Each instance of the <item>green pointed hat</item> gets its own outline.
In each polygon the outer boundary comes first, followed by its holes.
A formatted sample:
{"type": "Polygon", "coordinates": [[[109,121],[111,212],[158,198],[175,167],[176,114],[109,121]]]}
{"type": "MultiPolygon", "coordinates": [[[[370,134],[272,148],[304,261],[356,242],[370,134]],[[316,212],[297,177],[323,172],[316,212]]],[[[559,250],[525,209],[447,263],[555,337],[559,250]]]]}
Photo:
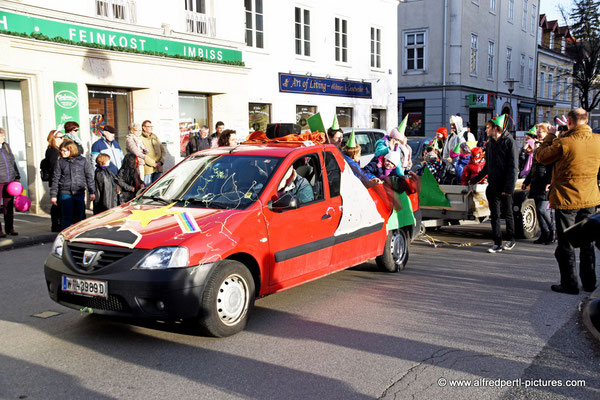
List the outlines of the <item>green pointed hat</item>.
{"type": "Polygon", "coordinates": [[[492,118],[491,122],[500,128],[502,132],[505,130],[508,122],[507,118],[507,114],[502,114],[492,118]]]}
{"type": "Polygon", "coordinates": [[[334,116],[333,122],[331,128],[333,130],[338,130],[340,129],[338,121],[337,116],[335,113],[334,116]]]}
{"type": "Polygon", "coordinates": [[[409,114],[407,113],[403,120],[401,122],[397,129],[398,129],[399,132],[401,136],[404,136],[407,125],[407,121],[409,114]]]}
{"type": "Polygon", "coordinates": [[[527,135],[534,137],[538,136],[537,135],[536,131],[537,129],[537,125],[534,125],[527,133],[527,135]]]}
{"type": "Polygon", "coordinates": [[[345,145],[349,148],[353,148],[358,146],[356,146],[355,133],[354,128],[353,128],[348,141],[345,145]]]}
{"type": "Polygon", "coordinates": [[[459,143],[454,147],[453,152],[456,153],[460,153],[460,143],[459,143]]]}

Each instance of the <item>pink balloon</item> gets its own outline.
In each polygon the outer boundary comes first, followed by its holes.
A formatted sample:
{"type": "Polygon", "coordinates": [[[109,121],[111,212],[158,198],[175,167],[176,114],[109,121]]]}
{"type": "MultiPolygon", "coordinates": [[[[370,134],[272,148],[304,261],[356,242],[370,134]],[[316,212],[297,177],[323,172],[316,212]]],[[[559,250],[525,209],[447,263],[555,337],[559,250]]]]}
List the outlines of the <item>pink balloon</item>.
{"type": "Polygon", "coordinates": [[[16,210],[21,212],[25,212],[29,210],[31,203],[30,199],[27,196],[23,195],[19,195],[15,197],[14,201],[14,205],[16,210]]]}
{"type": "Polygon", "coordinates": [[[21,183],[17,181],[13,181],[7,185],[7,192],[12,196],[17,196],[21,194],[23,190],[23,187],[21,183]]]}

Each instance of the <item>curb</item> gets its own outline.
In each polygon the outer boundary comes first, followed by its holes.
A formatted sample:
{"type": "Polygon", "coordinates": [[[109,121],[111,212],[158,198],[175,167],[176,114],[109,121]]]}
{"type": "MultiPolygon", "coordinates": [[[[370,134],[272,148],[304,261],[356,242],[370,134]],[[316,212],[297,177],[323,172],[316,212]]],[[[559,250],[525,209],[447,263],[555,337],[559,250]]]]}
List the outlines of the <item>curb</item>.
{"type": "Polygon", "coordinates": [[[0,251],[5,251],[39,244],[48,243],[52,243],[55,239],[58,233],[47,233],[34,236],[24,236],[4,239],[0,240],[0,251]]]}
{"type": "Polygon", "coordinates": [[[594,338],[600,342],[600,325],[597,321],[598,326],[594,325],[592,318],[598,321],[600,310],[600,286],[595,291],[591,293],[589,297],[586,301],[583,308],[582,313],[582,317],[583,323],[588,331],[594,336],[594,338]]]}

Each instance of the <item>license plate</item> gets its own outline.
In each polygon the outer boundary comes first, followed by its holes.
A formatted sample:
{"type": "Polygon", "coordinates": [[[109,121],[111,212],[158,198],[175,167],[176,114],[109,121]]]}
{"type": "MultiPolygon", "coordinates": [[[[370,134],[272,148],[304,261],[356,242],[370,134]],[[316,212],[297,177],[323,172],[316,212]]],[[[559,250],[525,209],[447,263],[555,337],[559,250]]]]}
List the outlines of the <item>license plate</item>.
{"type": "Polygon", "coordinates": [[[94,280],[80,279],[66,276],[62,276],[62,291],[80,294],[84,295],[95,296],[105,298],[107,297],[107,282],[94,280]]]}

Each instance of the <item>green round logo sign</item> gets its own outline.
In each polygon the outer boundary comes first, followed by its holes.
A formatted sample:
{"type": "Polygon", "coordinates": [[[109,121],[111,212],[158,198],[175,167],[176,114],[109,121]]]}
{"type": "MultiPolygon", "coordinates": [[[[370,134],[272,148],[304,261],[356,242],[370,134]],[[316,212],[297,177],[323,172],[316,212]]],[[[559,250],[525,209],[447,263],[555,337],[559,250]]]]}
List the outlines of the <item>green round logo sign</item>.
{"type": "Polygon", "coordinates": [[[56,104],[61,107],[65,109],[70,109],[75,108],[78,104],[78,96],[71,91],[67,90],[62,90],[56,94],[55,99],[56,104]]]}

